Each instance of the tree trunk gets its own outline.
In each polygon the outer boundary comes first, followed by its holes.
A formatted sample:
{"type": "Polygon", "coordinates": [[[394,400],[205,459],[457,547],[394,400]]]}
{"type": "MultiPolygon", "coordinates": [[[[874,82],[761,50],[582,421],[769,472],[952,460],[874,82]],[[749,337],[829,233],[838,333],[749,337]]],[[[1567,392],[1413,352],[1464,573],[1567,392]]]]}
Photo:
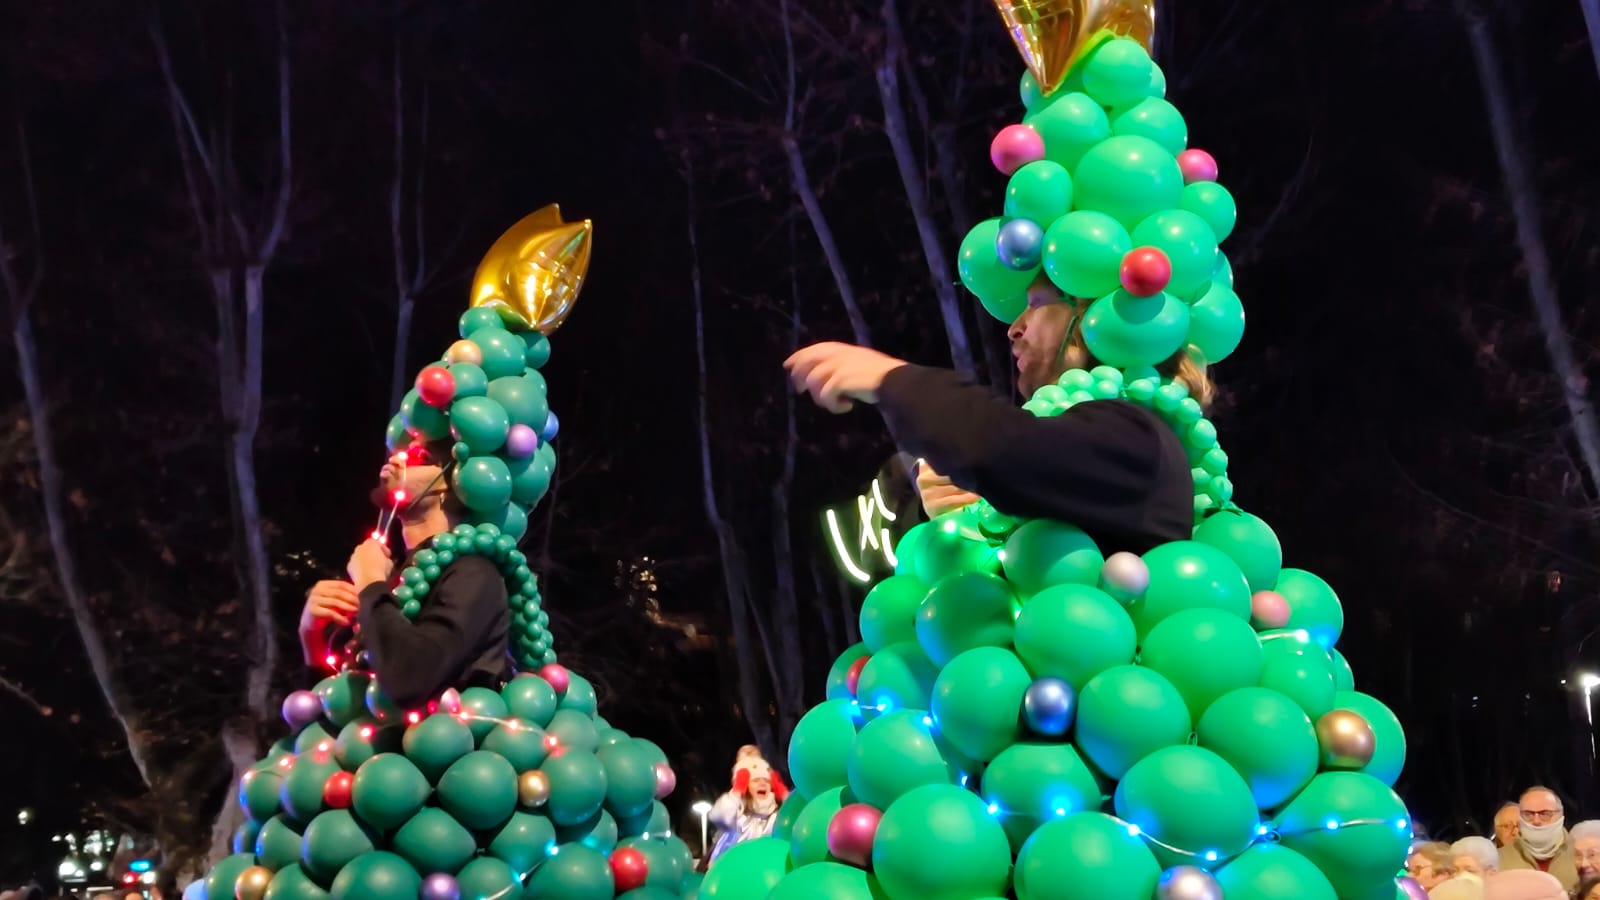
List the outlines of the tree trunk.
{"type": "Polygon", "coordinates": [[[402,289],[397,298],[396,311],[396,333],[393,355],[391,376],[390,405],[391,412],[398,410],[409,383],[407,360],[415,298],[408,292],[402,289]]]}
{"type": "Polygon", "coordinates": [[[1597,74],[1600,74],[1600,0],[1579,0],[1582,10],[1588,34],[1591,51],[1596,66],[1597,74]]]}
{"type": "Polygon", "coordinates": [[[249,709],[262,721],[270,720],[275,710],[271,709],[272,680],[279,659],[270,583],[270,565],[264,537],[255,472],[254,450],[261,414],[264,267],[257,265],[246,268],[244,283],[245,292],[244,357],[240,417],[231,435],[230,464],[234,484],[239,496],[239,531],[246,550],[246,581],[253,605],[251,633],[246,647],[250,662],[246,698],[249,709]]]}

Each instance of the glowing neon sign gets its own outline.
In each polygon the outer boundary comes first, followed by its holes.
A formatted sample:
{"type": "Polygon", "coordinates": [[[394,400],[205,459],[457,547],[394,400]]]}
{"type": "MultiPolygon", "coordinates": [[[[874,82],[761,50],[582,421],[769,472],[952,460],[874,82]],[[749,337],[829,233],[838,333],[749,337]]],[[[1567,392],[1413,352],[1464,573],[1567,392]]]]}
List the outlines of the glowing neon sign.
{"type": "Polygon", "coordinates": [[[905,464],[898,457],[874,478],[868,491],[856,497],[854,521],[844,524],[839,510],[831,508],[824,510],[825,525],[836,562],[851,578],[865,585],[873,580],[875,570],[892,570],[899,564],[892,548],[903,526],[895,527],[907,514],[903,502],[899,512],[885,499],[884,479],[905,471],[905,464]]]}

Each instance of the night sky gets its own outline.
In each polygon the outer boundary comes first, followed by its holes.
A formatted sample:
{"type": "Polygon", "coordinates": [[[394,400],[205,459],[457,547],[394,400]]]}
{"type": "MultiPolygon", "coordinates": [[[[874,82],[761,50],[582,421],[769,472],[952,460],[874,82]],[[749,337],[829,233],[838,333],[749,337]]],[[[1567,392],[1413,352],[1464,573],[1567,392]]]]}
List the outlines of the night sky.
{"type": "MultiPolygon", "coordinates": [[[[706,304],[712,442],[719,479],[765,585],[771,574],[765,495],[780,464],[792,284],[800,289],[804,341],[849,338],[832,277],[791,192],[781,153],[781,45],[768,4],[443,2],[285,3],[293,75],[294,185],[287,235],[267,274],[264,410],[257,459],[285,655],[304,587],[336,571],[371,517],[363,497],[382,456],[394,335],[394,282],[386,201],[394,164],[392,73],[398,51],[406,77],[408,178],[425,172],[423,233],[433,262],[407,353],[411,372],[449,345],[477,257],[510,222],[549,202],[596,224],[590,280],[545,369],[561,424],[561,485],[534,520],[557,568],[544,574],[559,650],[599,675],[605,716],[683,758],[691,793],[713,790],[748,731],[734,715],[733,653],[686,654],[650,622],[628,565],[652,571],[660,607],[727,634],[721,569],[703,507],[683,150],[694,165],[706,304]],[[428,107],[425,153],[418,111],[425,85],[428,107]]],[[[1357,687],[1390,702],[1409,730],[1414,764],[1399,786],[1424,824],[1453,834],[1533,780],[1567,792],[1569,814],[1599,815],[1573,679],[1595,655],[1599,492],[1582,471],[1531,308],[1514,223],[1458,5],[1434,0],[1355,0],[1335,6],[1193,0],[1168,6],[1157,53],[1196,146],[1211,150],[1240,206],[1240,228],[1226,244],[1250,320],[1242,349],[1213,373],[1225,391],[1216,413],[1242,505],[1275,526],[1290,564],[1321,573],[1341,592],[1357,687]]],[[[227,776],[214,738],[235,692],[241,626],[211,342],[215,334],[151,31],[160,28],[206,128],[230,129],[240,188],[254,198],[275,173],[274,4],[71,2],[0,2],[0,219],[20,261],[31,266],[16,123],[26,132],[40,205],[44,276],[35,322],[83,575],[123,676],[169,738],[163,753],[214,809],[227,776]]],[[[10,342],[0,395],[13,434],[3,470],[4,541],[32,548],[0,600],[0,673],[41,705],[1,692],[0,842],[23,803],[64,827],[89,808],[123,822],[150,818],[53,587],[10,342]]],[[[882,43],[878,4],[792,0],[802,19],[802,145],[879,348],[921,363],[949,363],[928,276],[886,138],[871,70],[882,43]]],[[[1576,1],[1482,3],[1500,53],[1572,344],[1592,378],[1600,327],[1587,301],[1597,288],[1596,66],[1576,1]]],[[[998,214],[1005,182],[986,162],[989,137],[1021,114],[1014,87],[1022,70],[994,14],[979,0],[901,2],[918,81],[959,148],[958,196],[932,176],[932,143],[917,129],[946,250],[958,245],[956,206],[979,218],[998,214]]],[[[894,450],[870,411],[839,418],[802,408],[791,519],[808,602],[839,604],[811,587],[823,504],[848,502],[894,450]]],[[[816,609],[803,614],[807,700],[817,700],[834,645],[816,609]]],[[[998,351],[999,328],[968,317],[998,351]]],[[[284,691],[305,676],[285,664],[284,691]]]]}

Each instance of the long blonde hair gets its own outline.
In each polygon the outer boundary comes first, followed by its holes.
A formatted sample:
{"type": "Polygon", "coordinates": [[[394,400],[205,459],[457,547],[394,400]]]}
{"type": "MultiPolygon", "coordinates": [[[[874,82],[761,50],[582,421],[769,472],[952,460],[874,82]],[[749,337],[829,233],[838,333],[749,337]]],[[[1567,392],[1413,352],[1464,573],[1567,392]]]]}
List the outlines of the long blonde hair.
{"type": "MultiPolygon", "coordinates": [[[[1204,408],[1208,408],[1215,397],[1215,387],[1207,373],[1207,367],[1183,348],[1155,367],[1162,376],[1182,381],[1192,397],[1204,408]]],[[[1089,362],[1088,369],[1100,364],[1088,347],[1083,334],[1082,323],[1083,306],[1075,310],[1074,320],[1068,327],[1068,332],[1061,353],[1061,358],[1065,360],[1074,348],[1080,351],[1089,362]]]]}

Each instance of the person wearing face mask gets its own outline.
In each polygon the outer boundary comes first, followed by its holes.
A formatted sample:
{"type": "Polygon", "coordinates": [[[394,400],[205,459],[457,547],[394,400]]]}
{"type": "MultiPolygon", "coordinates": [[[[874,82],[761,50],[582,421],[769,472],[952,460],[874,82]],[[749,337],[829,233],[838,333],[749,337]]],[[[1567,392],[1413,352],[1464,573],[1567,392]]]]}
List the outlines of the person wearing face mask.
{"type": "Polygon", "coordinates": [[[1518,807],[1520,822],[1518,835],[1513,843],[1501,849],[1499,869],[1504,873],[1516,870],[1536,870],[1553,876],[1568,893],[1575,889],[1579,880],[1572,844],[1565,827],[1563,806],[1558,796],[1548,787],[1534,786],[1525,791],[1519,799],[1518,807]]]}

